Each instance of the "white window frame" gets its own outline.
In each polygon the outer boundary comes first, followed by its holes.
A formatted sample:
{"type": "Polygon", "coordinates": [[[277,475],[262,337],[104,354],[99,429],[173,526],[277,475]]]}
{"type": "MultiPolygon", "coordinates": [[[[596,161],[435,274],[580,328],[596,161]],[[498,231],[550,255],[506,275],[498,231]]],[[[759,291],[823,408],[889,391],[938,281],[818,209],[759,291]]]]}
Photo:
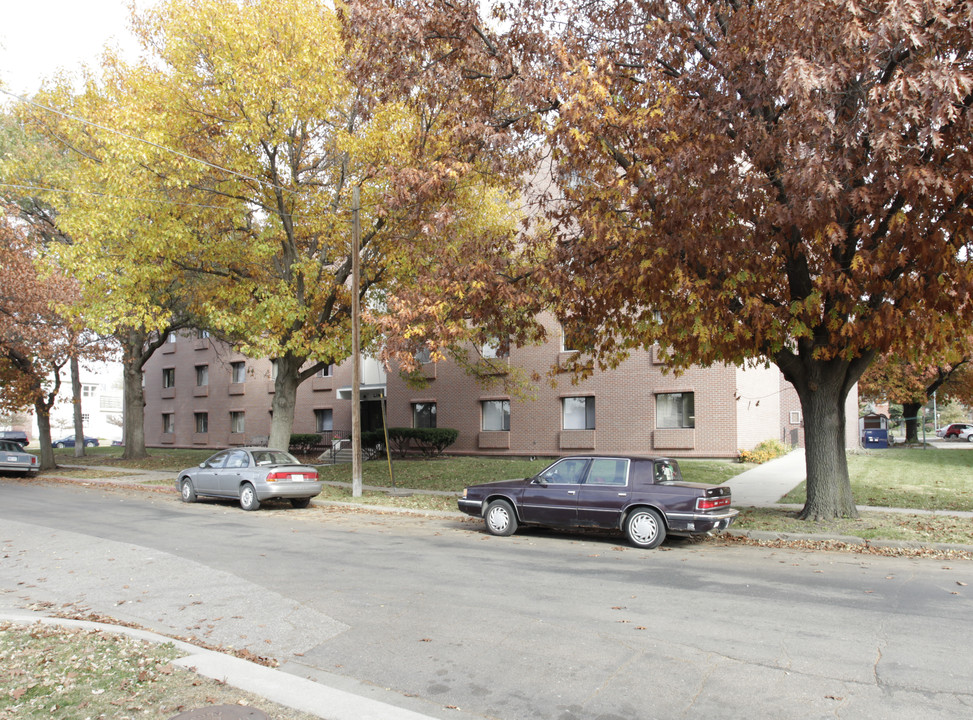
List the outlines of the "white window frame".
{"type": "Polygon", "coordinates": [[[241,434],[245,432],[245,411],[230,411],[229,415],[230,417],[230,430],[231,434],[241,434]]]}
{"type": "Polygon", "coordinates": [[[246,376],[246,361],[235,361],[231,363],[231,383],[237,384],[245,382],[246,376]],[[238,371],[239,369],[239,380],[237,377],[238,371]]]}
{"type": "Polygon", "coordinates": [[[683,392],[661,393],[656,394],[656,427],[660,429],[695,429],[695,393],[691,391],[683,392]]]}
{"type": "Polygon", "coordinates": [[[510,402],[508,398],[507,400],[481,400],[481,430],[485,432],[502,431],[510,431],[510,402]]]}
{"type": "Polygon", "coordinates": [[[201,387],[208,386],[208,364],[195,365],[196,379],[196,386],[201,387]]]}
{"type": "Polygon", "coordinates": [[[573,396],[562,398],[562,430],[594,430],[596,420],[594,396],[573,396]],[[580,408],[570,406],[575,406],[583,404],[580,408]]]}

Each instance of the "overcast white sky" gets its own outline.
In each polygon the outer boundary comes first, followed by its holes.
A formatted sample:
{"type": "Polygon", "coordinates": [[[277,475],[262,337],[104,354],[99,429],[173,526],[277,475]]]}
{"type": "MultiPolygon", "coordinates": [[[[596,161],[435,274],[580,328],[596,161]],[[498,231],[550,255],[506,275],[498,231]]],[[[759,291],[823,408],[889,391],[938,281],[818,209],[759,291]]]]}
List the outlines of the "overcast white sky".
{"type": "MultiPolygon", "coordinates": [[[[32,94],[37,91],[43,78],[52,76],[61,68],[74,73],[81,64],[95,64],[105,43],[111,43],[134,55],[137,45],[128,32],[129,0],[2,0],[0,12],[0,84],[5,89],[18,94],[32,94]]],[[[138,7],[151,6],[151,0],[138,0],[138,7]]]]}

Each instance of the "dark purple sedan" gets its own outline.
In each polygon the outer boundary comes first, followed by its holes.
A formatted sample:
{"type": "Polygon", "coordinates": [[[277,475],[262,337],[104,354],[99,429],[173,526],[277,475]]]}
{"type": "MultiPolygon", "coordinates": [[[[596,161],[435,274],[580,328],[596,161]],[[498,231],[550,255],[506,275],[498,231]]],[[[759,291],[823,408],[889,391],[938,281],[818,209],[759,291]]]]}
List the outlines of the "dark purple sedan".
{"type": "Polygon", "coordinates": [[[739,512],[730,508],[731,494],[729,487],[683,482],[677,461],[671,459],[628,456],[574,456],[559,459],[534,477],[482,484],[466,488],[458,502],[460,510],[472,516],[484,518],[488,533],[504,536],[513,534],[521,523],[554,527],[586,527],[623,530],[633,546],[655,549],[668,535],[683,536],[714,533],[728,529],[739,512]]]}

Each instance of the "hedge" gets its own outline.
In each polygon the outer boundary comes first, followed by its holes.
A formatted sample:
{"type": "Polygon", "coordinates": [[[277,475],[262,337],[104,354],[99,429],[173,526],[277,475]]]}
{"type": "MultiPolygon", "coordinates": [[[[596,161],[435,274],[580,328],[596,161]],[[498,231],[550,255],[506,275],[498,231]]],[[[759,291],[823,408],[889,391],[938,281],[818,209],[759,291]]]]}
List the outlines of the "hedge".
{"type": "Polygon", "coordinates": [[[399,457],[404,457],[413,446],[425,455],[432,456],[441,455],[445,449],[454,443],[458,437],[458,430],[445,428],[388,428],[389,444],[399,457]]]}

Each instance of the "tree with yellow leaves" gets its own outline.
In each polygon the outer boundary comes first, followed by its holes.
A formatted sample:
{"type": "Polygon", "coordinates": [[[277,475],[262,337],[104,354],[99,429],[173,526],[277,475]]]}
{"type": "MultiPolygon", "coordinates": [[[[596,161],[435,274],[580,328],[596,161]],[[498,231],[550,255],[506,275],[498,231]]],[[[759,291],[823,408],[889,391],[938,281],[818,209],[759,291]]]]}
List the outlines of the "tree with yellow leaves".
{"type": "Polygon", "coordinates": [[[96,287],[139,321],[152,309],[134,300],[142,289],[164,287],[247,353],[277,360],[270,445],[286,448],[291,431],[297,386],[323,366],[345,359],[350,353],[351,194],[358,187],[361,197],[361,293],[366,304],[379,314],[396,288],[417,282],[435,269],[437,256],[461,257],[463,243],[483,232],[512,236],[514,223],[508,208],[507,168],[482,163],[485,149],[495,150],[506,141],[492,128],[462,123],[456,97],[448,104],[433,89],[435,78],[371,72],[370,82],[361,82],[361,69],[370,63],[354,29],[323,0],[168,0],[135,18],[134,28],[146,51],[140,63],[131,66],[109,55],[80,96],[58,88],[37,99],[40,105],[64,109],[60,116],[34,107],[35,120],[80,158],[71,180],[76,193],[58,218],[73,240],[61,254],[84,286],[96,287]]]}

